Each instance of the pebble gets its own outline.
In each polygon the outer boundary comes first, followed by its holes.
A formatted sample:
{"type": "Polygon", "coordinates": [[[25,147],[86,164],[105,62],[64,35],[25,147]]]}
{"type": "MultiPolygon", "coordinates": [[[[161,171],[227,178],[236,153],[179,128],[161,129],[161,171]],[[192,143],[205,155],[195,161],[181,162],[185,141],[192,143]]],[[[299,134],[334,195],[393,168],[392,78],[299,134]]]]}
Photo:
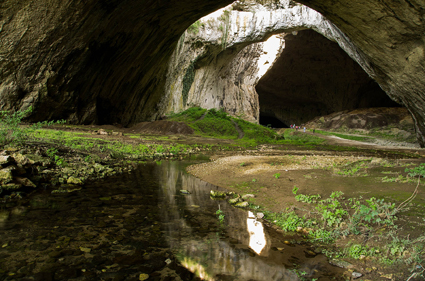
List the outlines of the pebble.
{"type": "Polygon", "coordinates": [[[91,252],[91,248],[80,247],[80,249],[82,252],[89,253],[91,252]]]}
{"type": "Polygon", "coordinates": [[[150,275],[143,273],[139,275],[139,280],[141,281],[146,280],[150,277],[148,276],[150,275]]]}
{"type": "Polygon", "coordinates": [[[183,194],[187,195],[191,193],[187,190],[180,190],[180,193],[183,194]]]}
{"type": "Polygon", "coordinates": [[[352,278],[355,279],[359,278],[363,275],[361,273],[357,272],[353,272],[352,274],[352,278]]]}

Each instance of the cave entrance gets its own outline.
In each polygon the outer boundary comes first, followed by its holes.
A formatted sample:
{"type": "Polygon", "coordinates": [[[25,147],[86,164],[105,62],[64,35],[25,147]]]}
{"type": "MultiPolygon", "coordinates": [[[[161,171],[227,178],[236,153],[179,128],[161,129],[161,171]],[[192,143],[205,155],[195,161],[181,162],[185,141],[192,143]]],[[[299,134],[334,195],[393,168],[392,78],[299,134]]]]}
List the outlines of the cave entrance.
{"type": "Polygon", "coordinates": [[[277,118],[273,113],[262,112],[260,113],[259,122],[260,124],[266,126],[274,128],[289,128],[289,126],[277,118]]]}
{"type": "Polygon", "coordinates": [[[256,89],[259,96],[260,110],[260,124],[265,125],[272,124],[269,118],[276,119],[281,122],[279,126],[286,127],[290,124],[300,125],[311,120],[315,117],[326,115],[336,112],[361,108],[384,107],[401,107],[397,103],[390,99],[374,80],[367,75],[362,68],[341,49],[338,44],[329,40],[323,36],[312,30],[304,30],[284,35],[285,47],[280,56],[269,70],[258,82],[256,89]]]}

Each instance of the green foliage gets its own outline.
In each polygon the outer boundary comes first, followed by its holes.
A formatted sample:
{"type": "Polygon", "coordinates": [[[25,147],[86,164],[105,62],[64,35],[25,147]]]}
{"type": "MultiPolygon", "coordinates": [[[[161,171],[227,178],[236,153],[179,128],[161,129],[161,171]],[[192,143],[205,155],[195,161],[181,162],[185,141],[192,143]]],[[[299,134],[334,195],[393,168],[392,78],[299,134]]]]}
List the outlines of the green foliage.
{"type": "Polygon", "coordinates": [[[419,166],[412,168],[407,168],[406,167],[405,172],[408,172],[408,175],[412,177],[416,177],[417,176],[421,177],[425,177],[425,163],[421,163],[419,166]]]}
{"type": "Polygon", "coordinates": [[[218,219],[220,224],[224,223],[225,216],[223,211],[220,209],[219,208],[216,212],[216,215],[218,219]]]}
{"type": "Polygon", "coordinates": [[[345,252],[348,256],[353,258],[356,259],[361,259],[367,256],[374,256],[375,254],[376,249],[374,248],[369,248],[369,247],[358,244],[353,244],[345,250],[345,252]]]}
{"type": "Polygon", "coordinates": [[[200,121],[199,119],[189,124],[194,130],[205,136],[220,137],[234,139],[238,138],[238,133],[234,125],[231,120],[233,119],[229,116],[222,110],[210,109],[200,121]]]}
{"type": "Polygon", "coordinates": [[[349,164],[341,170],[337,169],[336,170],[336,174],[340,175],[349,176],[353,176],[359,173],[362,169],[368,169],[367,162],[371,162],[369,160],[367,161],[360,161],[349,164]]]}
{"type": "Polygon", "coordinates": [[[275,131],[269,128],[259,125],[248,122],[242,119],[237,118],[233,118],[233,119],[244,133],[244,136],[241,141],[244,142],[252,141],[253,145],[257,145],[263,143],[275,143],[284,138],[282,136],[278,135],[275,131]]]}
{"type": "Polygon", "coordinates": [[[277,179],[279,179],[279,178],[281,174],[279,173],[275,173],[273,176],[277,179]]]}
{"type": "Polygon", "coordinates": [[[8,111],[0,111],[0,144],[3,145],[12,144],[17,144],[21,145],[30,138],[31,134],[36,130],[44,126],[49,126],[55,124],[62,124],[66,122],[64,120],[60,121],[50,121],[40,122],[32,125],[26,126],[20,125],[23,119],[29,115],[33,111],[32,107],[30,107],[23,111],[16,111],[12,113],[8,111]]]}
{"type": "Polygon", "coordinates": [[[56,165],[61,166],[66,166],[66,164],[65,159],[56,154],[58,153],[58,150],[56,148],[49,148],[46,152],[47,156],[53,160],[54,161],[56,165]]]}
{"type": "MultiPolygon", "coordinates": [[[[82,136],[83,133],[43,129],[35,131],[32,135],[34,139],[48,143],[52,143],[56,145],[60,145],[77,151],[93,153],[109,153],[112,158],[116,158],[131,157],[131,159],[147,160],[164,156],[174,156],[187,155],[195,151],[199,153],[201,151],[210,150],[214,147],[209,144],[202,145],[196,144],[192,145],[182,144],[171,144],[167,145],[159,144],[131,144],[94,138],[89,138],[82,136]]],[[[53,160],[57,151],[52,150],[48,152],[53,156],[50,156],[53,160]]],[[[91,161],[91,156],[87,156],[84,161],[91,161]]]]}
{"type": "Polygon", "coordinates": [[[313,135],[307,134],[300,132],[298,132],[294,129],[286,129],[284,133],[285,144],[286,143],[296,145],[303,145],[307,144],[312,145],[319,145],[324,143],[325,141],[324,139],[317,137],[313,135]]]}
{"type": "Polygon", "coordinates": [[[298,194],[300,195],[296,195],[295,198],[297,201],[307,203],[315,203],[322,197],[319,195],[312,195],[298,194]]]}
{"type": "Polygon", "coordinates": [[[196,62],[196,58],[195,60],[191,62],[191,63],[188,67],[182,81],[183,83],[182,96],[183,106],[186,106],[190,89],[194,81],[195,75],[195,68],[194,66],[196,62]]]}
{"type": "Polygon", "coordinates": [[[176,121],[188,121],[190,122],[195,121],[202,117],[202,115],[208,110],[198,107],[192,107],[180,113],[171,115],[169,116],[169,120],[176,121]]]}
{"type": "Polygon", "coordinates": [[[298,216],[294,211],[286,213],[284,212],[279,213],[275,213],[267,211],[264,211],[265,217],[269,220],[273,221],[274,223],[285,231],[296,231],[299,226],[303,225],[304,221],[304,218],[298,216]]]}
{"type": "Polygon", "coordinates": [[[373,139],[369,137],[356,136],[348,135],[337,133],[324,131],[320,130],[316,130],[315,132],[324,135],[331,135],[336,136],[340,138],[352,140],[359,141],[370,141],[373,139]]]}
{"type": "Polygon", "coordinates": [[[191,33],[196,34],[199,32],[200,27],[204,27],[204,23],[200,23],[202,22],[199,20],[197,21],[190,26],[188,26],[190,27],[186,30],[191,33]]]}

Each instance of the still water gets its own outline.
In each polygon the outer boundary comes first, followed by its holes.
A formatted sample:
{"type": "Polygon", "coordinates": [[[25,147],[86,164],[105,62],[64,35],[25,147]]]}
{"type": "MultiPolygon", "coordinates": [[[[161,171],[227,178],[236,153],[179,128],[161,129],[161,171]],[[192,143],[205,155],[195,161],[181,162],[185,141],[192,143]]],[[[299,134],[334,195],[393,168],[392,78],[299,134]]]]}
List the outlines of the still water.
{"type": "Polygon", "coordinates": [[[256,218],[252,212],[234,208],[225,201],[209,199],[209,191],[220,189],[183,172],[186,162],[162,162],[142,165],[132,173],[108,179],[86,186],[78,192],[57,194],[52,194],[47,190],[34,195],[12,208],[2,208],[0,212],[0,280],[147,280],[216,280],[317,280],[345,280],[342,276],[343,270],[329,264],[325,256],[312,254],[314,249],[297,236],[286,236],[256,218]],[[221,223],[216,214],[219,209],[224,213],[224,219],[221,223]],[[180,190],[188,190],[191,194],[182,194],[180,190]]]}

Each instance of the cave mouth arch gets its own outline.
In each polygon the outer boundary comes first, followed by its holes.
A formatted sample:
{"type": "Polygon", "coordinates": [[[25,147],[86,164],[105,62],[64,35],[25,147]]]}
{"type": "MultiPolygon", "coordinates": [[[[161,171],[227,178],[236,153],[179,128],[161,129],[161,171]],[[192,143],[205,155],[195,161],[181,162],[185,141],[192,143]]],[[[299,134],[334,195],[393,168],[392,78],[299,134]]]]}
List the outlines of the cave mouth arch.
{"type": "Polygon", "coordinates": [[[361,67],[336,43],[329,40],[313,30],[308,29],[284,35],[285,47],[273,65],[259,81],[255,87],[259,97],[260,117],[259,124],[266,125],[270,124],[269,118],[275,118],[287,127],[291,124],[301,125],[316,117],[330,114],[336,112],[361,108],[384,107],[402,107],[388,96],[373,79],[369,77],[361,67]]]}

